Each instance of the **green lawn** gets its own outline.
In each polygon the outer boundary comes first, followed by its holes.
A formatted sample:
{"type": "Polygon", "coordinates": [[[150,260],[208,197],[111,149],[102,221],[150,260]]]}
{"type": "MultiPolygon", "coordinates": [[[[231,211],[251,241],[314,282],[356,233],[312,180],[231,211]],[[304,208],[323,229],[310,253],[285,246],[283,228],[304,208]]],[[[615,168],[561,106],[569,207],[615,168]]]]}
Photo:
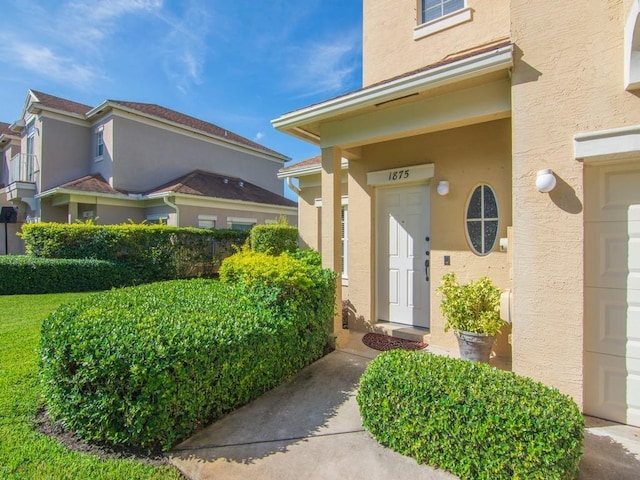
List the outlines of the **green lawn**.
{"type": "Polygon", "coordinates": [[[128,460],[102,460],[87,454],[69,451],[65,446],[32,429],[35,414],[42,403],[37,371],[38,359],[37,352],[41,322],[46,315],[60,304],[70,302],[87,295],[86,293],[0,296],[0,479],[46,479],[178,479],[183,478],[176,469],[170,466],[155,467],[128,460]]]}

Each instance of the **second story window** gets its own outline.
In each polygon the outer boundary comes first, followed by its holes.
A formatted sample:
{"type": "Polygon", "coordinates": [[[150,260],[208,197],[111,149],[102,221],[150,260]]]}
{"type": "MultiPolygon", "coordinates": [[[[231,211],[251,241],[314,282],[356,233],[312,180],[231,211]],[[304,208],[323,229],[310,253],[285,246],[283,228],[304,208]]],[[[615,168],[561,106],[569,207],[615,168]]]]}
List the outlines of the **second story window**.
{"type": "Polygon", "coordinates": [[[103,131],[104,130],[100,129],[96,131],[95,140],[95,159],[98,160],[102,159],[104,152],[104,146],[103,131]]]}
{"type": "Polygon", "coordinates": [[[422,23],[426,23],[437,19],[461,9],[465,8],[465,0],[421,0],[422,4],[422,23]]]}

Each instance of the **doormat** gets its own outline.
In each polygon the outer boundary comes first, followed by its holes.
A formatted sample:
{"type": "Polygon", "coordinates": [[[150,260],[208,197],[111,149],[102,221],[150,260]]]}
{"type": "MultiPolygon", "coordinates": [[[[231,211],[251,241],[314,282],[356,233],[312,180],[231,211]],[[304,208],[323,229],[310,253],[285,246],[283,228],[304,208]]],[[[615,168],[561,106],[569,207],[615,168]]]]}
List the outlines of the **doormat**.
{"type": "Polygon", "coordinates": [[[408,340],[378,333],[368,333],[363,336],[362,341],[365,345],[373,349],[381,351],[386,351],[394,349],[415,350],[425,349],[429,344],[421,342],[408,340]]]}

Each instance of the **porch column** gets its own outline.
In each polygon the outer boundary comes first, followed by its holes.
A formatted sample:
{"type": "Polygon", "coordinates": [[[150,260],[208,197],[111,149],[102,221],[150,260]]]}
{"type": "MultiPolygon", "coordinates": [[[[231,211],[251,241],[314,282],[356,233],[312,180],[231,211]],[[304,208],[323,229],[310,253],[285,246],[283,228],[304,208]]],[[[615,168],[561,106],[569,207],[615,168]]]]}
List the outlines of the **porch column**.
{"type": "Polygon", "coordinates": [[[68,205],[68,223],[70,224],[75,223],[78,218],[78,204],[75,202],[70,202],[68,205]]]}
{"type": "Polygon", "coordinates": [[[331,269],[338,274],[336,281],[336,304],[333,328],[333,332],[336,337],[340,337],[342,333],[342,313],[341,270],[342,270],[341,259],[342,250],[341,239],[341,166],[342,150],[337,147],[322,148],[321,193],[322,197],[321,220],[321,253],[323,267],[331,269]]]}

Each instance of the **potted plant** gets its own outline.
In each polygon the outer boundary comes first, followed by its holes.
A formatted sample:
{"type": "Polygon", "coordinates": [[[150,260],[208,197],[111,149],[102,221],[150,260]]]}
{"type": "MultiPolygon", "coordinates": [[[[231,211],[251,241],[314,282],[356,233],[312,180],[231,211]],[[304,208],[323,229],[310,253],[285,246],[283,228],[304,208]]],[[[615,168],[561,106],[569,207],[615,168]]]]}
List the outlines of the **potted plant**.
{"type": "Polygon", "coordinates": [[[443,278],[437,292],[442,295],[441,310],[445,318],[444,331],[453,329],[457,337],[460,350],[461,358],[483,362],[487,363],[497,334],[507,322],[500,318],[500,291],[487,276],[465,285],[458,284],[455,273],[448,273],[443,278]]]}

